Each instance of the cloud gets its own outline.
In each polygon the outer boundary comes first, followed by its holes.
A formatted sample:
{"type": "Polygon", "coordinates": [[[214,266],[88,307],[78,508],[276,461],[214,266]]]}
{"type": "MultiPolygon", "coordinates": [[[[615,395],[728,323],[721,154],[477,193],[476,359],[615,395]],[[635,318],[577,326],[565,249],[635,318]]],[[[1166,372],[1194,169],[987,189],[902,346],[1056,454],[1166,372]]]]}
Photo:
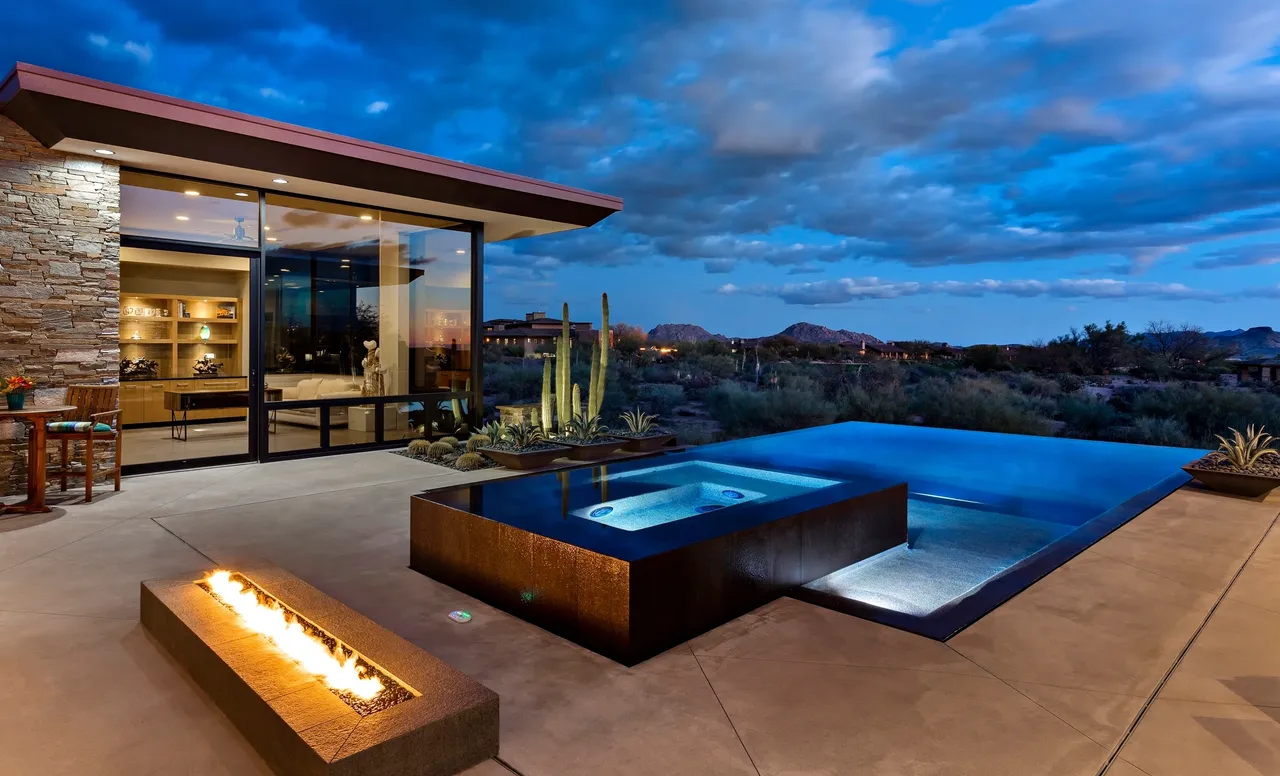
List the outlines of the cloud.
{"type": "MultiPolygon", "coordinates": [[[[778,298],[787,305],[824,306],[841,305],[861,300],[887,300],[920,295],[946,295],[958,297],[980,297],[990,295],[1004,295],[1022,298],[1049,297],[1067,299],[1126,299],[1142,297],[1174,301],[1228,302],[1230,297],[1218,292],[1191,288],[1179,283],[1140,283],[1111,279],[1006,280],[954,281],[890,281],[874,277],[844,278],[778,285],[759,285],[743,287],[728,283],[719,287],[716,292],[723,295],[743,294],[778,298]]],[[[1254,291],[1261,296],[1270,292],[1254,291]]]]}
{"type": "Polygon", "coordinates": [[[153,57],[153,52],[149,44],[142,44],[129,40],[123,44],[123,50],[136,58],[141,64],[149,64],[153,57]]]}
{"type": "Polygon", "coordinates": [[[1261,266],[1280,264],[1280,242],[1248,245],[1207,253],[1191,264],[1198,269],[1216,269],[1261,266]]]}
{"type": "Polygon", "coordinates": [[[388,102],[381,100],[376,100],[367,105],[365,109],[366,113],[374,115],[380,114],[386,111],[391,106],[388,102]]]}

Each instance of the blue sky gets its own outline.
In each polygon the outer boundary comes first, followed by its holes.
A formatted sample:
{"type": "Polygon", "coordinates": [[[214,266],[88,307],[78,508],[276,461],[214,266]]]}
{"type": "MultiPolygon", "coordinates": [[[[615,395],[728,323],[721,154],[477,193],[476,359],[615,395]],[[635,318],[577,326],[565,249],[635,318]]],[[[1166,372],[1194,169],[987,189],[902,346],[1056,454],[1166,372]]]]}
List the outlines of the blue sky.
{"type": "Polygon", "coordinates": [[[599,291],[610,292],[613,319],[642,325],[685,321],[730,334],[764,335],[802,319],[894,339],[923,338],[957,343],[1033,341],[1091,321],[1164,319],[1218,329],[1280,324],[1273,313],[1280,288],[1280,12],[1273,0],[1045,0],[1024,4],[976,0],[662,0],[651,2],[500,0],[483,3],[185,0],[57,0],[8,8],[0,61],[19,59],[207,103],[623,196],[627,210],[591,230],[489,246],[486,285],[488,316],[570,305],[594,317],[599,291]]]}

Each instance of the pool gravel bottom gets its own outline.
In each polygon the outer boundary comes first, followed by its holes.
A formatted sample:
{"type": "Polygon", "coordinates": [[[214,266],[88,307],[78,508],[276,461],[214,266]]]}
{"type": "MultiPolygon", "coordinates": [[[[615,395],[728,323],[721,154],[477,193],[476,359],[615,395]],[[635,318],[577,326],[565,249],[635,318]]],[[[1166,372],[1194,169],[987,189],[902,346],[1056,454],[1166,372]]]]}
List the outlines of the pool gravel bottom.
{"type": "Polygon", "coordinates": [[[1033,553],[1072,532],[1077,526],[1005,514],[951,503],[912,498],[908,500],[908,544],[887,551],[812,582],[806,587],[904,614],[925,617],[953,601],[963,597],[1033,553]]]}

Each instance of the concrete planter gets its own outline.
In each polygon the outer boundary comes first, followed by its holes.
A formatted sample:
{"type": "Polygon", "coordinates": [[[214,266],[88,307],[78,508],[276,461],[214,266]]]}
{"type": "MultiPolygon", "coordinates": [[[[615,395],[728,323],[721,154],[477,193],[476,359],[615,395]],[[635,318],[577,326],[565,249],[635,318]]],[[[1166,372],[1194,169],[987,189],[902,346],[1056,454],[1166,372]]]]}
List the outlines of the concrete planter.
{"type": "Polygon", "coordinates": [[[1280,486],[1280,478],[1227,470],[1199,468],[1193,464],[1182,467],[1185,472],[1212,490],[1239,496],[1254,497],[1263,496],[1280,486]]]}
{"type": "Polygon", "coordinates": [[[600,441],[584,444],[562,439],[557,439],[556,443],[569,447],[569,452],[565,455],[572,460],[581,461],[590,461],[604,458],[622,447],[622,440],[614,438],[605,438],[600,441]]]}
{"type": "Polygon", "coordinates": [[[557,444],[554,448],[550,448],[525,451],[515,451],[487,447],[477,450],[507,468],[517,470],[525,470],[541,468],[549,465],[556,459],[569,456],[569,450],[567,446],[557,444]]]}
{"type": "Polygon", "coordinates": [[[617,435],[616,438],[624,442],[622,449],[625,451],[641,453],[654,451],[668,444],[676,438],[676,434],[672,433],[661,434],[639,437],[617,435]]]}

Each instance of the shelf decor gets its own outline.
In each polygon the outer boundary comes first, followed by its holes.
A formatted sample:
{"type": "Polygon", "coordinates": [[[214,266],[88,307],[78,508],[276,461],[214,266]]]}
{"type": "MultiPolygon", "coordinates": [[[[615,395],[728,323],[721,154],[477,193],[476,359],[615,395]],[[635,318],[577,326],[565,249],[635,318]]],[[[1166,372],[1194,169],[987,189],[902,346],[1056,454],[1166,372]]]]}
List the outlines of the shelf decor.
{"type": "Polygon", "coordinates": [[[208,324],[202,324],[199,330],[199,340],[209,340],[211,336],[211,330],[208,324]]]}

